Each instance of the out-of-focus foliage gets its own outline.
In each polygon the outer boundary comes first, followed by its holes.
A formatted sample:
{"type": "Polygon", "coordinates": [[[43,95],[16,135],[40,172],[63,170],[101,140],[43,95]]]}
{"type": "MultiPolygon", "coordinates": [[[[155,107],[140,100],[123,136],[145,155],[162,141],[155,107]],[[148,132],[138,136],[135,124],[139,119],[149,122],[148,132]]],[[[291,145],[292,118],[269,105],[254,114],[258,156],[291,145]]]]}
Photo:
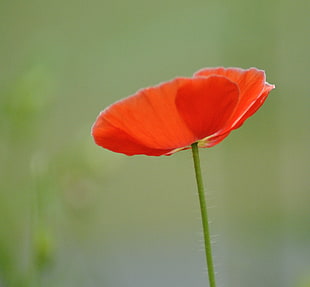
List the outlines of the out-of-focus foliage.
{"type": "Polygon", "coordinates": [[[255,66],[266,70],[268,81],[276,85],[263,108],[241,128],[215,148],[200,151],[211,215],[219,285],[235,287],[243,286],[304,287],[309,286],[310,260],[309,191],[309,91],[308,84],[310,60],[309,16],[310,2],[305,0],[293,1],[184,1],[164,0],[152,1],[57,1],[0,1],[0,177],[0,287],[136,286],[206,286],[201,238],[201,227],[190,151],[184,151],[169,157],[128,157],[112,153],[95,146],[90,135],[90,128],[100,110],[117,100],[145,87],[178,76],[190,76],[198,69],[208,66],[255,66]]]}

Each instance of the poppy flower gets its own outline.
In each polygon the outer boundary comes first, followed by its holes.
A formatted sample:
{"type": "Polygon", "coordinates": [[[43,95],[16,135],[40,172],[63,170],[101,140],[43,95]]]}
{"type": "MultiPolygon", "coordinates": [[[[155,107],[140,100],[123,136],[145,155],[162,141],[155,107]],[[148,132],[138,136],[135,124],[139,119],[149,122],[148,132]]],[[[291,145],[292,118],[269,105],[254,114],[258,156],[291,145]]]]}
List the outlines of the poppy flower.
{"type": "Polygon", "coordinates": [[[238,68],[206,68],[196,72],[192,78],[179,77],[167,82],[162,83],[156,86],[143,89],[132,95],[111,105],[101,112],[92,128],[92,134],[96,143],[101,146],[112,151],[130,155],[143,154],[151,156],[170,155],[180,150],[191,148],[191,144],[197,142],[199,147],[211,147],[222,141],[231,131],[240,127],[244,121],[256,112],[263,103],[274,86],[267,83],[264,71],[252,68],[246,70],[238,68]]]}

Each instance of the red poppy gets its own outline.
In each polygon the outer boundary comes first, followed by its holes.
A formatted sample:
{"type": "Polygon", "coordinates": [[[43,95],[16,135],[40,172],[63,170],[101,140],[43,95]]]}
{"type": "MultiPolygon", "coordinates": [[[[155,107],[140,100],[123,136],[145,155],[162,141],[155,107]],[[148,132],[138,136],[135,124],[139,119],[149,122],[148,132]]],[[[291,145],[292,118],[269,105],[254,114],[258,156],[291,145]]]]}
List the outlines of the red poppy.
{"type": "Polygon", "coordinates": [[[96,143],[101,146],[112,151],[128,155],[143,154],[152,156],[169,155],[177,151],[190,148],[194,142],[198,142],[199,147],[211,147],[222,141],[233,130],[240,127],[246,119],[256,112],[263,103],[274,86],[266,82],[264,71],[253,68],[246,70],[235,68],[207,68],[199,71],[191,78],[177,78],[154,87],[139,90],[136,94],[119,101],[110,106],[100,113],[92,128],[92,134],[96,143]]]}

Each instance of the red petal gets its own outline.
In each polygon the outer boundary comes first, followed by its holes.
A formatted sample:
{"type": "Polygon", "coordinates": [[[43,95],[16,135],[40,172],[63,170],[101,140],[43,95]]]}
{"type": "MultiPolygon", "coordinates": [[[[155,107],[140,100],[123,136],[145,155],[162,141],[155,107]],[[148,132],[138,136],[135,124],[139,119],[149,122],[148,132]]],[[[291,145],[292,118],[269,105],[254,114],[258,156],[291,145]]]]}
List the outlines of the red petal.
{"type": "Polygon", "coordinates": [[[237,85],[225,77],[219,76],[211,76],[206,78],[202,77],[198,77],[189,82],[185,83],[180,88],[176,100],[176,105],[182,117],[190,129],[196,136],[195,141],[203,139],[221,130],[226,122],[231,116],[238,102],[239,96],[239,91],[237,85]]]}
{"type": "Polygon", "coordinates": [[[116,152],[124,153],[128,155],[140,154],[153,155],[168,155],[182,149],[188,149],[194,141],[199,141],[199,146],[210,147],[222,141],[232,130],[237,128],[260,107],[265,100],[273,86],[266,83],[264,72],[254,68],[247,70],[235,68],[215,68],[200,70],[193,79],[185,78],[179,78],[155,87],[149,88],[139,91],[134,95],[112,105],[101,113],[93,127],[92,132],[95,141],[98,145],[116,152]]]}
{"type": "Polygon", "coordinates": [[[100,145],[111,150],[127,154],[139,154],[158,155],[165,154],[177,148],[181,148],[189,145],[193,142],[194,136],[178,113],[175,104],[175,99],[179,86],[191,81],[191,79],[179,78],[155,87],[149,88],[139,91],[134,95],[116,103],[109,107],[100,114],[93,129],[93,134],[96,142],[100,145]]]}

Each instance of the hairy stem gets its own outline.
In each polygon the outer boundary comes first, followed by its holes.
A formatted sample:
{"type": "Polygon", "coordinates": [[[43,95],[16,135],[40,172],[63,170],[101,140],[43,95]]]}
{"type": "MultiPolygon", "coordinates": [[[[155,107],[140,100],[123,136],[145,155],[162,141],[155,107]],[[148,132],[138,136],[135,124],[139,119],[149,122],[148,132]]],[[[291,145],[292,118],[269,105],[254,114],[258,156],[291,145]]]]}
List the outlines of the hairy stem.
{"type": "Polygon", "coordinates": [[[216,287],[215,278],[214,266],[213,262],[210,237],[209,226],[207,210],[205,194],[203,184],[202,176],[201,171],[199,154],[198,147],[198,142],[192,144],[192,150],[195,172],[196,179],[199,198],[201,215],[202,219],[203,231],[205,247],[205,251],[207,267],[210,287],[216,287]]]}

